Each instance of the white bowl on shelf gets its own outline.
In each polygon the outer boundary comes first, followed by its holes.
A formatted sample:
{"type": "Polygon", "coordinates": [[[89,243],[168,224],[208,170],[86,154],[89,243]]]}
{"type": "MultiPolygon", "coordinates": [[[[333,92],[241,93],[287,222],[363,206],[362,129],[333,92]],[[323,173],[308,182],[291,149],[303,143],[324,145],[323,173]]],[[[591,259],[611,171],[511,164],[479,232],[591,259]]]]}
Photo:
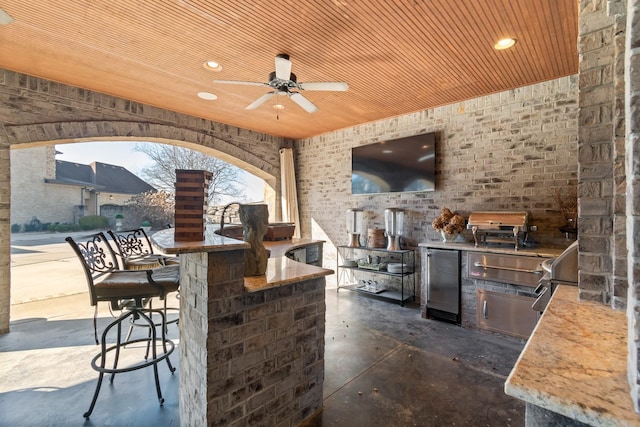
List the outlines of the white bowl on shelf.
{"type": "Polygon", "coordinates": [[[390,273],[394,273],[399,274],[404,272],[405,273],[409,273],[413,272],[413,268],[412,267],[407,265],[408,264],[396,263],[389,263],[387,266],[387,271],[390,273]]]}

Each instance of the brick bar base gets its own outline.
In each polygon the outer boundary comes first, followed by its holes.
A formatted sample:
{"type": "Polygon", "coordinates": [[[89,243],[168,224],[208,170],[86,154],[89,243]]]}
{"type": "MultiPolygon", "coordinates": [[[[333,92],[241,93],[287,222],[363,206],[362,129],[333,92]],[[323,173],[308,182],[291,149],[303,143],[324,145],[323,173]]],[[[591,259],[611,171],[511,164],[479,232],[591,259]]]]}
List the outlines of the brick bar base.
{"type": "Polygon", "coordinates": [[[244,273],[243,251],[181,254],[180,371],[180,425],[251,425],[294,426],[321,408],[324,371],[325,301],[324,296],[325,278],[318,278],[250,293],[244,291],[244,273]],[[207,277],[207,284],[196,277],[207,277]]]}

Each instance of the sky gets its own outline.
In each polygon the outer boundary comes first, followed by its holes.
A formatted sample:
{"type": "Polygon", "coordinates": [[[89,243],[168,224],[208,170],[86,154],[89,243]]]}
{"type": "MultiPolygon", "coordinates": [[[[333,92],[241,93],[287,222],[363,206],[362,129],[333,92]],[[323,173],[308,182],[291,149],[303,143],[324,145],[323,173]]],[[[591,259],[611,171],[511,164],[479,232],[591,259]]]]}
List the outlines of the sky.
{"type": "MultiPolygon", "coordinates": [[[[107,142],[96,142],[82,143],[60,144],[56,145],[56,151],[63,153],[57,155],[55,159],[83,164],[89,164],[95,161],[124,167],[126,169],[142,178],[141,173],[143,169],[150,166],[154,163],[143,153],[135,151],[135,146],[144,143],[127,141],[111,141],[107,142]]],[[[264,200],[263,181],[248,172],[242,171],[241,178],[245,185],[246,200],[240,200],[243,202],[256,202],[264,200]]]]}

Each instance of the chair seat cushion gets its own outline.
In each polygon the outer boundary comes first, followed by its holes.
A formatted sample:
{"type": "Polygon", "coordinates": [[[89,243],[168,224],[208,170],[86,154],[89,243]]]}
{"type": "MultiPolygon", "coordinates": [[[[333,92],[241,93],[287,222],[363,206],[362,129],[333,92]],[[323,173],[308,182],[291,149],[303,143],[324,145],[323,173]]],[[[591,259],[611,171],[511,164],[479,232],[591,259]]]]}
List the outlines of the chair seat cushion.
{"type": "Polygon", "coordinates": [[[162,296],[168,293],[177,291],[179,287],[179,265],[175,265],[154,269],[152,275],[152,280],[163,289],[161,290],[149,283],[146,271],[142,270],[120,270],[109,273],[99,282],[95,284],[96,297],[100,300],[109,299],[143,297],[162,296]]]}
{"type": "Polygon", "coordinates": [[[125,269],[130,270],[138,270],[155,269],[163,266],[161,258],[153,256],[154,257],[149,257],[133,259],[128,259],[124,261],[125,269]]]}
{"type": "Polygon", "coordinates": [[[124,260],[125,269],[130,270],[155,269],[164,266],[175,265],[179,265],[179,259],[176,257],[170,257],[162,255],[156,254],[151,254],[146,256],[137,258],[129,258],[124,260]]]}

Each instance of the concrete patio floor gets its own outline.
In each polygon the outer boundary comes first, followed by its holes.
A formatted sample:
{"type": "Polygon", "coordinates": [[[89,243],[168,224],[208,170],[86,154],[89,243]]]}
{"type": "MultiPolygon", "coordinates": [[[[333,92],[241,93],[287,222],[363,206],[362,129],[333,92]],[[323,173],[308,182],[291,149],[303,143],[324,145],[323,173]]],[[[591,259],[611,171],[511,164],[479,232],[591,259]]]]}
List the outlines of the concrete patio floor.
{"type": "MultiPolygon", "coordinates": [[[[324,410],[306,422],[306,426],[524,426],[524,403],[503,394],[503,384],[524,345],[523,340],[465,329],[449,324],[421,318],[418,305],[404,307],[344,290],[326,289],[327,319],[325,342],[324,410]]],[[[69,296],[41,297],[53,293],[45,289],[51,283],[46,276],[31,276],[38,282],[19,299],[29,301],[12,305],[11,332],[0,337],[0,426],[105,425],[130,426],[179,426],[178,387],[180,371],[177,349],[170,358],[178,370],[173,375],[162,364],[159,370],[165,403],[160,407],[155,395],[151,368],[116,376],[115,383],[104,382],[94,412],[87,422],[82,416],[90,402],[98,376],[89,363],[97,351],[93,337],[93,309],[84,290],[85,284],[79,265],[70,261],[58,262],[58,267],[71,267],[66,274],[69,296]],[[39,297],[28,297],[35,292],[39,297]]],[[[112,318],[105,303],[99,311],[99,330],[112,318]]],[[[13,264],[21,256],[17,254],[12,260],[12,276],[15,269],[32,269],[34,263],[13,264]]],[[[179,346],[179,331],[172,324],[169,337],[179,346]]]]}

